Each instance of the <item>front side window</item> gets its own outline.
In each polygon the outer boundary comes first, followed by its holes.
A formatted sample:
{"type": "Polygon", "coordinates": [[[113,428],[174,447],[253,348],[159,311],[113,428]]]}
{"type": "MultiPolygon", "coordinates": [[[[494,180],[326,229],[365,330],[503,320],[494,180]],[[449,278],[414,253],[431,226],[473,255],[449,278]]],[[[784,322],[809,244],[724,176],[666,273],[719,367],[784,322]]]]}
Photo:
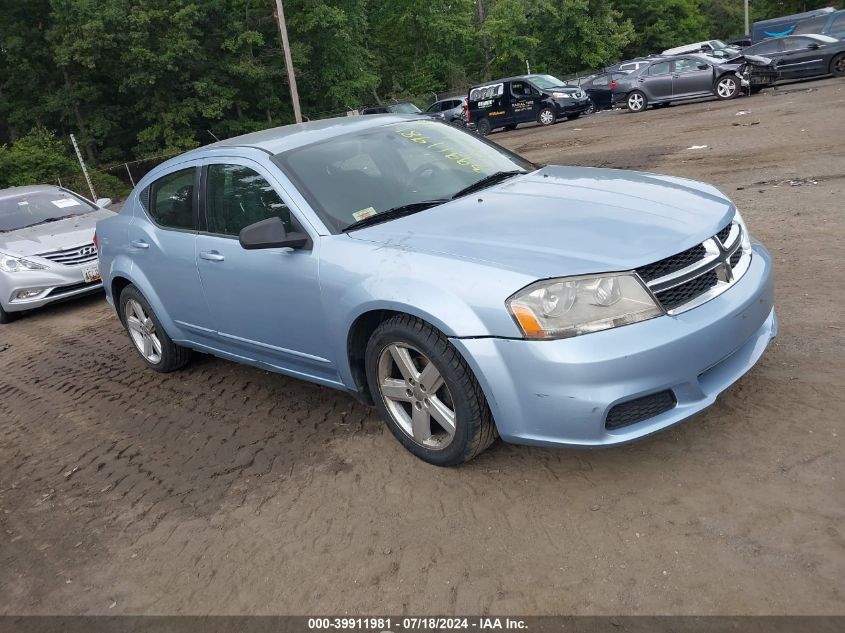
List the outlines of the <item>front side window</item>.
{"type": "Polygon", "coordinates": [[[157,180],[150,186],[149,207],[148,211],[157,224],[167,228],[186,229],[194,229],[193,209],[194,197],[195,168],[189,168],[172,173],[157,180]]]}
{"type": "Polygon", "coordinates": [[[435,200],[447,200],[464,188],[498,172],[527,171],[536,169],[531,163],[477,136],[448,125],[423,119],[374,127],[338,136],[328,140],[294,149],[274,157],[274,161],[292,180],[327,226],[339,231],[360,220],[404,205],[435,200]]]}
{"type": "Polygon", "coordinates": [[[813,42],[810,38],[797,37],[795,38],[784,38],[784,44],[783,51],[794,51],[806,49],[813,42]]]}
{"type": "Polygon", "coordinates": [[[679,59],[674,62],[675,66],[675,72],[679,74],[694,72],[698,71],[698,64],[701,63],[691,59],[679,59]]]}
{"type": "Polygon", "coordinates": [[[290,211],[266,179],[251,169],[240,165],[220,164],[213,164],[208,166],[206,190],[206,214],[209,232],[222,235],[237,236],[244,227],[259,221],[273,217],[281,218],[288,232],[292,231],[290,211]]]}
{"type": "Polygon", "coordinates": [[[652,76],[656,76],[669,74],[671,65],[672,62],[662,62],[656,63],[651,65],[648,70],[648,74],[652,76]]]}

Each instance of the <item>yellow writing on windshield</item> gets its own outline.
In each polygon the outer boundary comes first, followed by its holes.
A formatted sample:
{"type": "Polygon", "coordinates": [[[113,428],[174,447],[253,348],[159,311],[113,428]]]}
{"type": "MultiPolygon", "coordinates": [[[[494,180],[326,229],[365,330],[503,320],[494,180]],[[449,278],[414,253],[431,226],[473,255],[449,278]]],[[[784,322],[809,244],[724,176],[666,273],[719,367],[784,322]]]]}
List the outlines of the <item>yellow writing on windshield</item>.
{"type": "Polygon", "coordinates": [[[412,129],[404,129],[397,132],[403,137],[415,143],[422,145],[428,145],[427,149],[430,150],[462,167],[466,167],[476,173],[480,173],[483,169],[479,164],[475,163],[471,157],[466,154],[457,151],[447,143],[441,142],[432,143],[426,135],[412,129]]]}

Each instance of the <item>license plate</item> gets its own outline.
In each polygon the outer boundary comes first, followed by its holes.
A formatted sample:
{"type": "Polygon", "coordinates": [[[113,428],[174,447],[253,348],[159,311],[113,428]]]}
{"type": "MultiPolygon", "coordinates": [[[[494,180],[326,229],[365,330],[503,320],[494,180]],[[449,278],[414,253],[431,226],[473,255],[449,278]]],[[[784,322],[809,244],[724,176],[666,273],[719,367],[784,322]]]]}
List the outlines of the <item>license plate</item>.
{"type": "Polygon", "coordinates": [[[83,278],[86,283],[97,281],[101,279],[98,267],[94,266],[83,270],[83,278]]]}

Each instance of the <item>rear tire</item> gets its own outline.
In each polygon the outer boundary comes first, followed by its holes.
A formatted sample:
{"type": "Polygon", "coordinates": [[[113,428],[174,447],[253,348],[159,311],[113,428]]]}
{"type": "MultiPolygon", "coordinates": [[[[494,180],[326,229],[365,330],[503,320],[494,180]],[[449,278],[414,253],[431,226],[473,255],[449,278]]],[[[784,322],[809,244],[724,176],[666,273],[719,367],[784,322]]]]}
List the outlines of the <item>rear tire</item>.
{"type": "Polygon", "coordinates": [[[831,60],[830,69],[831,74],[837,77],[845,77],[845,53],[838,55],[831,60]]]}
{"type": "Polygon", "coordinates": [[[135,286],[127,285],[121,293],[119,300],[119,315],[136,350],[149,368],[161,373],[168,373],[184,367],[190,360],[192,353],[190,349],[176,345],[164,330],[149,303],[135,286]]]}
{"type": "Polygon", "coordinates": [[[482,118],[476,125],[476,129],[478,133],[482,136],[486,136],[490,134],[491,130],[491,124],[487,118],[482,118]]]}
{"type": "Polygon", "coordinates": [[[12,322],[18,318],[18,313],[10,312],[5,311],[0,304],[0,324],[7,324],[12,322]]]}
{"type": "Polygon", "coordinates": [[[714,92],[718,99],[723,100],[729,100],[734,98],[740,93],[740,81],[737,77],[730,75],[724,75],[719,78],[714,86],[714,92]]]}
{"type": "Polygon", "coordinates": [[[427,323],[409,315],[397,315],[383,322],[374,332],[367,345],[365,360],[368,386],[376,406],[396,439],[410,452],[422,460],[437,466],[456,466],[472,459],[491,445],[497,437],[493,418],[479,384],[465,360],[442,333],[427,323]]]}
{"type": "Polygon", "coordinates": [[[557,118],[555,111],[549,107],[543,107],[539,112],[537,116],[537,120],[540,125],[544,126],[548,126],[552,125],[556,122],[557,118]]]}
{"type": "Polygon", "coordinates": [[[629,111],[636,113],[642,112],[646,110],[648,106],[648,99],[645,94],[640,91],[633,91],[626,97],[626,104],[629,111]]]}

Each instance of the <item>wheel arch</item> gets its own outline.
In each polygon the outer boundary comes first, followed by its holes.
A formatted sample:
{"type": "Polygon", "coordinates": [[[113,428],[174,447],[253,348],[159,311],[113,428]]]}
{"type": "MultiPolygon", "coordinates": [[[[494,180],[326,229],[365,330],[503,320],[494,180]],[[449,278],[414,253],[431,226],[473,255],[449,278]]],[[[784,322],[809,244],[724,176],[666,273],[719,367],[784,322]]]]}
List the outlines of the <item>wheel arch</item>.
{"type": "Polygon", "coordinates": [[[346,359],[354,390],[359,400],[368,404],[373,404],[372,398],[367,385],[365,358],[367,345],[374,331],[385,321],[395,316],[408,316],[419,319],[442,333],[447,337],[454,336],[440,320],[431,315],[409,306],[400,307],[379,307],[368,309],[357,316],[350,325],[347,331],[346,344],[346,359]]]}

